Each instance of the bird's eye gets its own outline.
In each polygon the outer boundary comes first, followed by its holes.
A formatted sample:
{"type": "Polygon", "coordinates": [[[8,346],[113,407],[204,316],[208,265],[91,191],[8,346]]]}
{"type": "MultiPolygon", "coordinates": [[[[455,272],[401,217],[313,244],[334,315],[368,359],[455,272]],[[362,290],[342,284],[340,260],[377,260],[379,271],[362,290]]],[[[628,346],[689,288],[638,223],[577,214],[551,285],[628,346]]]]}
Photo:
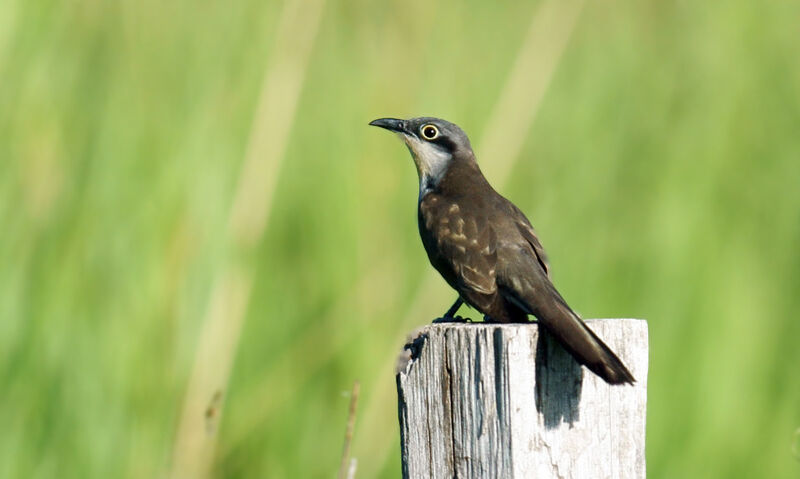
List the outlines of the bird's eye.
{"type": "Polygon", "coordinates": [[[428,140],[432,140],[439,136],[439,132],[438,128],[431,124],[427,124],[421,128],[421,132],[423,137],[428,140]]]}

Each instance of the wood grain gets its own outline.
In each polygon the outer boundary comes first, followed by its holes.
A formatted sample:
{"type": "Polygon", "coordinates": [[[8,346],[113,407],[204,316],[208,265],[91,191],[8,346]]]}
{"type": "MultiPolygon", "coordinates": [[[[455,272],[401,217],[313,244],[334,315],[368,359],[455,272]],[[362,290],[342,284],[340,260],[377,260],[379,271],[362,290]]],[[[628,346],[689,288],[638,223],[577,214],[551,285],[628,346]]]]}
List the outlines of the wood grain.
{"type": "Polygon", "coordinates": [[[397,382],[403,470],[403,478],[482,478],[486,477],[519,478],[645,478],[645,434],[648,345],[647,322],[634,319],[587,320],[589,327],[605,341],[629,367],[638,381],[634,386],[611,386],[579,364],[557,343],[545,334],[540,334],[537,324],[435,324],[420,329],[410,339],[398,364],[397,382]]]}

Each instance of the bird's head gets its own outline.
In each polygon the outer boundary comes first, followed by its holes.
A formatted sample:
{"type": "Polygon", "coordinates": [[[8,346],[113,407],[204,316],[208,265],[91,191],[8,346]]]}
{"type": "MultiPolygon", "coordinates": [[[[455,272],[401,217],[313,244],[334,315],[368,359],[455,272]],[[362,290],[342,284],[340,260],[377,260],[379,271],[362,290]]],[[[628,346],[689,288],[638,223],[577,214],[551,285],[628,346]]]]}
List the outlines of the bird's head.
{"type": "Polygon", "coordinates": [[[474,157],[468,137],[457,125],[438,118],[426,117],[419,117],[406,120],[390,118],[383,118],[372,121],[369,125],[381,127],[396,133],[404,140],[413,157],[419,174],[421,194],[428,189],[434,188],[442,178],[452,163],[458,161],[474,161],[474,157]]]}

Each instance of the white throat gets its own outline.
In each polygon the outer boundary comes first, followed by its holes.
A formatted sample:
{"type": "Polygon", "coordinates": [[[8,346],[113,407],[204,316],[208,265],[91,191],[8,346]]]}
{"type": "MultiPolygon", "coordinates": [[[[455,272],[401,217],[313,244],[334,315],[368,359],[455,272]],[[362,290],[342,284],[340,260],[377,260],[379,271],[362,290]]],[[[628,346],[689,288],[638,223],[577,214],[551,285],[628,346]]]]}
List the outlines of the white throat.
{"type": "Polygon", "coordinates": [[[404,140],[411,152],[418,172],[420,189],[419,194],[420,199],[429,191],[436,186],[443,177],[447,169],[452,158],[451,154],[443,150],[434,144],[414,137],[402,135],[404,140]]]}

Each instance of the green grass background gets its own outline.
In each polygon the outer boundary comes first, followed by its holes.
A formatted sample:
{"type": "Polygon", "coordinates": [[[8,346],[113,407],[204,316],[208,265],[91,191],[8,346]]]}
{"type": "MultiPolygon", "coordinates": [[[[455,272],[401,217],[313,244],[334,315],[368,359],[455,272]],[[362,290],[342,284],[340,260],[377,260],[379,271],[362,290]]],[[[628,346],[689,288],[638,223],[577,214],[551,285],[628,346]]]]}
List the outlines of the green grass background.
{"type": "MultiPolygon", "coordinates": [[[[255,116],[262,81],[272,58],[283,3],[258,1],[206,2],[4,0],[0,10],[0,477],[167,477],[185,393],[215,278],[226,263],[228,218],[255,116]]],[[[586,317],[641,317],[649,320],[651,345],[647,442],[649,477],[800,477],[800,75],[800,3],[773,1],[607,1],[586,3],[506,183],[495,185],[529,215],[550,255],[556,285],[586,317]]],[[[253,286],[210,462],[213,477],[332,477],[339,466],[351,382],[361,379],[362,391],[353,448],[361,477],[398,477],[399,444],[391,360],[409,330],[443,312],[454,296],[438,282],[433,307],[409,323],[405,318],[429,267],[416,232],[416,172],[404,146],[366,123],[377,117],[435,115],[457,122],[470,134],[480,154],[480,139],[515,61],[538,2],[381,2],[329,0],[322,13],[295,114],[287,116],[289,132],[264,233],[246,255],[253,286]]]]}

